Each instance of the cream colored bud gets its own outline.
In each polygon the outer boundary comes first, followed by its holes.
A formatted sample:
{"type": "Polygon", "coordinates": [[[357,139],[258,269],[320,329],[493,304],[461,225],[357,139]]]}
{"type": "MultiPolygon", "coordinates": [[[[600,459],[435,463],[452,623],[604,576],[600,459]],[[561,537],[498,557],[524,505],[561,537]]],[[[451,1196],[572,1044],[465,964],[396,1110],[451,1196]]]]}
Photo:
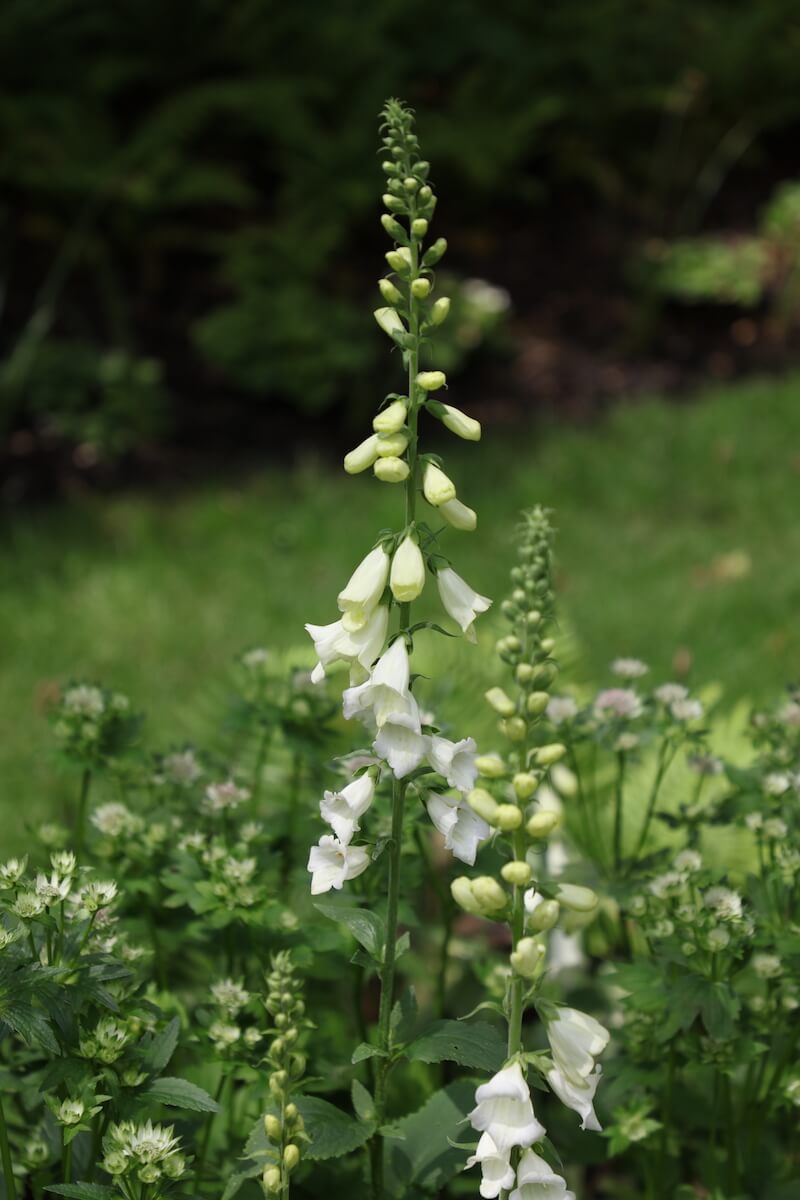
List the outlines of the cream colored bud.
{"type": "Polygon", "coordinates": [[[530,837],[536,839],[545,839],[560,825],[560,815],[556,811],[548,809],[534,813],[528,820],[526,824],[526,830],[530,837]]]}
{"type": "Polygon", "coordinates": [[[287,1171],[291,1171],[295,1169],[299,1163],[300,1159],[300,1152],[298,1147],[295,1143],[290,1143],[284,1148],[283,1159],[284,1165],[287,1171]]]}
{"type": "Polygon", "coordinates": [[[431,284],[429,279],[425,277],[421,277],[412,281],[410,289],[412,294],[416,299],[421,300],[425,299],[430,294],[431,288],[431,284]]]}
{"type": "Polygon", "coordinates": [[[467,802],[474,812],[489,824],[493,824],[498,807],[497,800],[484,788],[474,788],[467,794],[467,802]]]}
{"type": "Polygon", "coordinates": [[[390,434],[380,434],[378,441],[378,456],[382,458],[395,457],[400,457],[406,451],[408,444],[408,437],[401,432],[390,434]]]}
{"type": "Polygon", "coordinates": [[[403,400],[397,399],[379,412],[373,420],[373,429],[379,434],[391,434],[399,432],[404,426],[407,416],[406,404],[403,400]]]}
{"type": "Polygon", "coordinates": [[[492,687],[485,694],[485,699],[498,715],[509,717],[513,715],[515,711],[515,703],[506,693],[501,687],[492,687]]]}
{"type": "Polygon", "coordinates": [[[401,247],[387,252],[386,251],[385,258],[389,266],[395,271],[402,276],[407,275],[411,269],[411,257],[410,250],[406,247],[401,247]]]}
{"type": "Polygon", "coordinates": [[[432,392],[440,389],[446,385],[446,376],[444,372],[435,370],[419,372],[416,377],[416,383],[424,392],[432,392]]]}
{"type": "Polygon", "coordinates": [[[297,1105],[292,1102],[286,1105],[284,1111],[284,1115],[287,1121],[294,1122],[298,1115],[298,1110],[297,1105]]]}
{"type": "Polygon", "coordinates": [[[522,686],[526,686],[531,680],[535,672],[534,667],[528,663],[520,662],[515,669],[515,677],[517,682],[522,686]]]}
{"type": "MultiPolygon", "coordinates": [[[[387,212],[381,215],[381,224],[386,233],[395,240],[402,240],[406,237],[404,229],[395,218],[387,212]]],[[[388,207],[394,207],[393,203],[388,207]]]]}
{"type": "Polygon", "coordinates": [[[394,457],[379,458],[374,463],[374,474],[379,480],[389,483],[399,483],[404,481],[410,473],[408,465],[404,460],[394,457]]]}
{"type": "Polygon", "coordinates": [[[523,718],[515,716],[503,722],[503,733],[513,742],[520,742],[524,740],[527,734],[527,725],[523,718]]]}
{"type": "Polygon", "coordinates": [[[381,278],[378,283],[378,286],[382,296],[388,304],[395,305],[403,302],[403,295],[390,279],[386,278],[381,278]]]}
{"type": "Polygon", "coordinates": [[[274,1142],[280,1142],[282,1135],[282,1124],[279,1118],[271,1113],[264,1116],[264,1127],[267,1137],[274,1142]]]}
{"type": "Polygon", "coordinates": [[[424,218],[417,218],[412,221],[411,230],[414,237],[420,239],[426,235],[428,230],[428,221],[424,218]]]}
{"type": "Polygon", "coordinates": [[[374,316],[377,323],[383,331],[393,338],[398,333],[405,333],[406,329],[397,311],[391,307],[383,307],[374,311],[374,316]]]}
{"type": "Polygon", "coordinates": [[[437,507],[455,498],[456,494],[455,485],[443,471],[433,463],[429,462],[425,466],[423,477],[423,493],[426,499],[432,506],[437,507]]]}
{"type": "Polygon", "coordinates": [[[406,208],[406,201],[401,198],[390,193],[384,193],[381,198],[384,206],[392,212],[403,212],[406,208]]]}
{"type": "Polygon", "coordinates": [[[275,1194],[281,1191],[282,1185],[282,1174],[280,1168],[274,1165],[265,1167],[262,1177],[262,1183],[266,1193],[275,1194]]]}
{"type": "Polygon", "coordinates": [[[406,191],[410,193],[413,193],[417,191],[419,187],[419,181],[412,176],[407,176],[403,181],[403,186],[406,191]]]}
{"type": "Polygon", "coordinates": [[[521,826],[523,817],[521,810],[516,805],[507,803],[499,805],[495,814],[494,824],[503,832],[511,832],[517,829],[521,826]]]}
{"type": "MultiPolygon", "coordinates": [[[[535,716],[541,715],[546,709],[550,699],[549,694],[545,691],[536,691],[529,694],[526,704],[527,710],[530,715],[535,716]]],[[[534,668],[530,668],[532,677],[534,668]]],[[[529,666],[528,663],[523,665],[529,666]]]]}
{"type": "Polygon", "coordinates": [[[500,756],[495,753],[488,754],[477,756],[475,760],[475,765],[480,775],[486,778],[503,778],[507,773],[507,768],[500,756]]]}
{"type": "Polygon", "coordinates": [[[526,616],[526,622],[529,627],[534,628],[542,621],[542,613],[538,610],[530,610],[526,616]]]}
{"type": "Polygon", "coordinates": [[[409,603],[418,597],[424,588],[425,578],[425,562],[418,544],[410,535],[406,535],[393,556],[390,574],[390,588],[395,599],[400,603],[409,603]]]}
{"type": "Polygon", "coordinates": [[[544,948],[535,938],[523,937],[517,943],[516,947],[510,955],[510,961],[514,971],[525,978],[531,979],[536,976],[543,958],[544,948]]]}
{"type": "Polygon", "coordinates": [[[474,915],[482,915],[482,908],[473,894],[472,881],[467,877],[463,876],[455,878],[451,883],[450,888],[453,899],[459,906],[467,912],[474,915]]]}
{"type": "Polygon", "coordinates": [[[564,883],[557,886],[556,898],[560,904],[574,911],[587,913],[592,911],[598,906],[598,898],[595,892],[591,889],[583,886],[564,883]]]}
{"type": "Polygon", "coordinates": [[[373,434],[348,453],[344,459],[344,469],[349,474],[357,474],[372,466],[378,456],[378,436],[373,434]]]}
{"type": "Polygon", "coordinates": [[[477,441],[481,439],[481,427],[478,421],[468,416],[456,407],[447,404],[443,405],[444,412],[441,419],[446,428],[464,440],[477,441]]]}
{"type": "Polygon", "coordinates": [[[433,305],[430,312],[430,320],[432,325],[437,326],[442,324],[446,319],[449,313],[451,301],[448,297],[440,297],[433,305]]]}
{"type": "Polygon", "coordinates": [[[578,782],[574,773],[566,766],[562,764],[558,764],[553,767],[551,774],[551,779],[554,786],[561,795],[568,798],[576,796],[578,788],[578,782]]]}
{"type": "Polygon", "coordinates": [[[566,753],[566,747],[560,743],[552,743],[538,748],[535,753],[535,760],[537,765],[546,767],[554,764],[560,760],[566,753]]]}
{"type": "Polygon", "coordinates": [[[541,640],[540,646],[543,652],[548,655],[554,650],[556,643],[554,638],[549,637],[541,640]]]}
{"type": "Polygon", "coordinates": [[[506,882],[515,886],[524,886],[528,884],[532,877],[532,870],[527,862],[519,861],[513,861],[505,864],[501,869],[501,875],[506,882]]]}
{"type": "Polygon", "coordinates": [[[543,932],[553,928],[558,921],[560,910],[558,902],[554,900],[542,900],[535,908],[533,912],[527,919],[528,926],[535,931],[543,932]]]}
{"type": "Polygon", "coordinates": [[[508,900],[508,895],[496,879],[490,876],[480,876],[472,881],[472,894],[482,909],[488,912],[496,912],[506,907],[508,900]]]}
{"type": "MultiPolygon", "coordinates": [[[[438,238],[429,248],[426,252],[422,260],[424,266],[433,266],[442,258],[447,248],[447,241],[443,238],[438,238]]],[[[420,198],[423,198],[423,193],[427,190],[424,188],[420,190],[420,198]]],[[[432,196],[428,187],[427,191],[432,196]]]]}
{"type": "Polygon", "coordinates": [[[514,775],[512,781],[512,785],[517,799],[521,802],[527,801],[535,792],[539,782],[538,777],[530,772],[521,772],[514,775]]]}
{"type": "Polygon", "coordinates": [[[477,515],[474,510],[463,504],[457,497],[439,506],[439,511],[453,528],[463,531],[473,531],[477,525],[477,515]]]}

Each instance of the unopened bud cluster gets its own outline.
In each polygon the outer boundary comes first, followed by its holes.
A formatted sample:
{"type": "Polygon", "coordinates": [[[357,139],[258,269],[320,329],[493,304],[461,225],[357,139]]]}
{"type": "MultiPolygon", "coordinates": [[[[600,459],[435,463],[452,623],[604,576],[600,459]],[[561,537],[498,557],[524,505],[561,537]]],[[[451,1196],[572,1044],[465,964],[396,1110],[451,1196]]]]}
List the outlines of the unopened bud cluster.
{"type": "Polygon", "coordinates": [[[267,980],[268,992],[265,1005],[272,1019],[272,1040],[266,1058],[269,1069],[269,1093],[274,1110],[264,1116],[264,1128],[272,1149],[271,1159],[265,1167],[262,1178],[263,1188],[268,1195],[283,1194],[288,1187],[289,1177],[300,1162],[300,1145],[306,1138],[303,1121],[292,1095],[305,1071],[306,1058],[297,1045],[303,1030],[308,1027],[300,982],[295,974],[289,952],[283,951],[274,956],[267,980]]]}

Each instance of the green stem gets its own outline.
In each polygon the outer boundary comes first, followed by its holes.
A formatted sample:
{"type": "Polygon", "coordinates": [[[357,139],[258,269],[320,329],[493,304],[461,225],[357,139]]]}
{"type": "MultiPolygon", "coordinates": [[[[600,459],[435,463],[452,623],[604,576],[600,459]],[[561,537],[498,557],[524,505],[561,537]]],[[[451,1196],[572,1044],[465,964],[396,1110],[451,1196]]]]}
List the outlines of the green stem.
{"type": "MultiPolygon", "coordinates": [[[[194,1187],[196,1196],[200,1196],[204,1175],[205,1166],[210,1142],[214,1113],[209,1113],[207,1118],[201,1146],[195,1170],[195,1182],[194,1187]]],[[[214,1096],[214,1101],[219,1104],[227,1078],[224,1065],[223,1065],[217,1087],[214,1096]]]]}
{"type": "Polygon", "coordinates": [[[666,738],[662,741],[659,752],[656,772],[649,798],[644,822],[641,829],[632,858],[631,866],[635,865],[645,844],[654,813],[655,807],[662,782],[674,758],[675,750],[670,753],[671,745],[670,740],[666,738]]]}
{"type": "MultiPolygon", "coordinates": [[[[509,1059],[522,1049],[522,1027],[524,979],[514,972],[511,977],[507,1049],[509,1059]]],[[[525,915],[524,904],[524,886],[515,886],[513,893],[511,922],[512,950],[516,950],[517,944],[523,936],[525,915]]],[[[514,844],[515,860],[525,862],[525,835],[519,830],[514,833],[514,844]]]]}
{"type": "Polygon", "coordinates": [[[72,1153],[73,1145],[72,1141],[66,1144],[66,1130],[62,1128],[62,1154],[64,1183],[69,1184],[72,1182],[72,1153]]]}
{"type": "Polygon", "coordinates": [[[296,751],[293,756],[290,784],[288,813],[289,817],[287,834],[282,866],[282,877],[284,885],[287,884],[294,864],[294,833],[298,825],[297,816],[297,809],[300,791],[303,761],[300,752],[296,751]]]}
{"type": "Polygon", "coordinates": [[[272,729],[270,725],[263,723],[253,774],[253,783],[251,797],[251,806],[254,816],[258,816],[258,806],[262,784],[263,769],[269,744],[271,737],[272,729]]]}
{"type": "Polygon", "coordinates": [[[626,761],[625,751],[617,751],[617,773],[615,785],[615,799],[613,841],[613,862],[615,874],[619,872],[622,863],[623,841],[623,789],[626,761]]]}
{"type": "Polygon", "coordinates": [[[79,862],[84,851],[86,818],[91,780],[92,776],[89,768],[85,768],[82,774],[81,785],[78,803],[76,830],[76,854],[79,862]]]}
{"type": "Polygon", "coordinates": [[[5,1115],[1,1095],[0,1098],[0,1160],[2,1164],[5,1187],[8,1200],[16,1200],[17,1193],[13,1173],[12,1162],[5,1115]]]}

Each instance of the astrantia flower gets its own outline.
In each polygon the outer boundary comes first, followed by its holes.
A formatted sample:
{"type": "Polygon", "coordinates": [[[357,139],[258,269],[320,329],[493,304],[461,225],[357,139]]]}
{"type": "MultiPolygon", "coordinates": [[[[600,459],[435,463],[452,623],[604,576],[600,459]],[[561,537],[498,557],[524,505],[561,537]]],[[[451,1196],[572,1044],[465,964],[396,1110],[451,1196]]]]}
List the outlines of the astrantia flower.
{"type": "Polygon", "coordinates": [[[702,866],[702,857],[696,850],[688,848],[678,853],[673,862],[674,868],[678,871],[686,873],[693,873],[700,870],[702,866]]]}
{"type": "MultiPolygon", "coordinates": [[[[202,769],[194,752],[190,749],[167,755],[163,761],[163,771],[169,781],[179,786],[190,786],[199,779],[202,774],[202,769]]],[[[251,651],[251,655],[257,652],[251,651]]],[[[243,660],[247,659],[247,654],[243,660]]]]}
{"type": "Polygon", "coordinates": [[[546,710],[546,714],[549,720],[554,724],[559,724],[565,721],[573,719],[577,714],[578,708],[575,700],[569,696],[553,696],[548,702],[546,710]]]}
{"type": "Polygon", "coordinates": [[[358,663],[367,671],[380,653],[385,641],[388,628],[388,606],[379,604],[373,611],[363,627],[356,631],[347,631],[341,619],[323,627],[307,623],[305,628],[314,642],[319,661],[311,674],[312,682],[319,683],[325,677],[325,669],[337,662],[358,663]]]}
{"type": "Polygon", "coordinates": [[[648,672],[649,668],[644,662],[635,658],[627,657],[621,657],[614,660],[611,664],[611,669],[612,673],[620,677],[629,679],[641,677],[648,672]]]}
{"type": "Polygon", "coordinates": [[[132,813],[124,803],[111,801],[100,805],[92,811],[90,820],[100,833],[107,837],[113,838],[141,831],[143,823],[139,817],[132,813]]]}
{"type": "Polygon", "coordinates": [[[433,793],[428,796],[426,804],[429,815],[435,827],[445,837],[445,847],[453,852],[454,857],[470,865],[474,865],[478,846],[490,836],[491,830],[488,824],[474,812],[464,800],[433,793]]]}
{"type": "Polygon", "coordinates": [[[648,890],[657,897],[662,899],[670,895],[676,894],[683,890],[685,881],[679,870],[673,870],[654,876],[648,884],[648,890]]]}
{"type": "Polygon", "coordinates": [[[630,719],[638,717],[642,712],[642,703],[637,694],[631,689],[617,688],[601,690],[594,703],[595,712],[599,717],[614,716],[630,719]]]}
{"type": "Polygon", "coordinates": [[[703,898],[705,906],[711,909],[723,920],[734,921],[742,917],[742,898],[731,889],[719,885],[708,889],[703,898]]]}
{"type": "Polygon", "coordinates": [[[687,764],[691,770],[700,775],[714,776],[722,773],[724,769],[724,765],[721,759],[715,756],[706,754],[695,754],[687,757],[687,764]]]}
{"type": "Polygon", "coordinates": [[[373,748],[378,756],[387,762],[396,778],[404,778],[420,765],[428,749],[429,738],[421,732],[420,713],[412,696],[412,703],[407,711],[394,713],[383,723],[373,744],[373,748]]]}
{"type": "Polygon", "coordinates": [[[70,713],[77,715],[97,718],[103,713],[105,706],[105,700],[102,692],[99,688],[87,685],[77,685],[67,690],[63,697],[63,707],[70,713]]]}
{"type": "Polygon", "coordinates": [[[241,983],[228,978],[212,984],[210,990],[214,1003],[224,1010],[229,1016],[234,1017],[249,1001],[250,995],[241,983]]]}
{"type": "Polygon", "coordinates": [[[356,716],[373,721],[379,730],[389,717],[397,713],[416,713],[416,706],[409,690],[410,668],[407,648],[403,637],[398,637],[378,660],[368,680],[364,683],[346,690],[343,695],[343,710],[345,718],[349,720],[356,716]]]}
{"type": "Polygon", "coordinates": [[[48,906],[66,899],[72,889],[72,881],[70,876],[60,877],[57,872],[53,871],[49,878],[43,873],[38,873],[36,878],[35,887],[36,892],[48,906]]]}
{"type": "Polygon", "coordinates": [[[475,1154],[469,1157],[466,1164],[466,1170],[479,1163],[482,1173],[482,1178],[479,1191],[481,1196],[487,1200],[495,1200],[501,1193],[513,1187],[515,1180],[515,1172],[510,1163],[509,1152],[500,1153],[491,1137],[488,1133],[483,1133],[478,1143],[475,1154]]]}
{"type": "Polygon", "coordinates": [[[659,686],[654,691],[654,697],[664,705],[670,705],[678,701],[685,700],[688,696],[688,690],[684,685],[669,682],[659,686]]]}
{"type": "Polygon", "coordinates": [[[470,791],[474,786],[478,775],[475,760],[477,748],[474,739],[468,738],[453,742],[434,734],[430,740],[428,751],[428,760],[433,769],[445,777],[449,786],[464,792],[470,791]]]}
{"type": "Polygon", "coordinates": [[[535,1116],[528,1086],[517,1061],[494,1075],[492,1079],[476,1089],[476,1106],[469,1115],[470,1122],[477,1131],[488,1132],[499,1154],[505,1154],[514,1146],[526,1147],[541,1139],[547,1132],[535,1116]]]}
{"type": "Polygon", "coordinates": [[[27,864],[27,856],[20,858],[13,857],[0,866],[0,888],[9,888],[14,886],[18,882],[25,872],[27,864]]]}
{"type": "Polygon", "coordinates": [[[234,781],[230,779],[224,782],[212,784],[206,788],[204,807],[206,811],[212,814],[234,809],[251,797],[248,789],[237,786],[234,781]]]}
{"type": "Polygon", "coordinates": [[[757,953],[752,956],[751,964],[756,974],[765,979],[775,978],[781,975],[782,971],[782,963],[780,957],[776,955],[767,953],[757,953]]]}
{"type": "Polygon", "coordinates": [[[320,812],[323,820],[331,826],[336,836],[342,844],[349,845],[354,833],[360,828],[359,819],[368,809],[374,797],[375,787],[374,779],[367,773],[354,779],[339,791],[326,791],[320,803],[320,812]]]}
{"type": "Polygon", "coordinates": [[[353,573],[349,581],[339,594],[337,600],[339,610],[343,613],[342,622],[345,629],[354,632],[362,628],[377,605],[385,589],[389,573],[390,558],[383,546],[379,544],[362,561],[353,573]]]}
{"type": "Polygon", "coordinates": [[[575,1200],[575,1194],[567,1189],[565,1180],[554,1172],[548,1163],[531,1149],[526,1149],[522,1155],[518,1164],[516,1177],[517,1187],[510,1193],[509,1200],[575,1200]]]}
{"type": "Polygon", "coordinates": [[[545,1075],[551,1088],[563,1104],[580,1115],[582,1129],[599,1132],[601,1127],[594,1111],[593,1102],[601,1073],[599,1068],[593,1073],[578,1080],[566,1075],[556,1065],[545,1075]]]}
{"type": "Polygon", "coordinates": [[[369,864],[369,855],[367,849],[342,844],[337,838],[330,835],[324,835],[317,846],[313,846],[310,851],[307,869],[312,874],[311,895],[321,894],[331,889],[340,890],[346,882],[360,875],[369,864]]]}
{"type": "Polygon", "coordinates": [[[460,627],[468,640],[475,642],[474,621],[478,615],[488,610],[492,603],[490,599],[479,594],[450,567],[444,567],[437,572],[437,583],[442,604],[448,614],[460,627]]]}
{"type": "Polygon", "coordinates": [[[703,719],[704,713],[704,708],[701,701],[687,697],[673,702],[669,706],[671,714],[675,720],[686,722],[703,719]]]}
{"type": "Polygon", "coordinates": [[[558,1014],[554,1019],[547,1022],[546,1029],[555,1066],[563,1075],[581,1086],[594,1070],[596,1057],[604,1050],[609,1040],[609,1033],[595,1018],[574,1008],[564,1007],[558,1009],[558,1014]]]}
{"type": "Polygon", "coordinates": [[[763,828],[766,837],[776,841],[785,838],[788,832],[788,827],[786,822],[780,818],[775,817],[767,819],[764,823],[763,828]]]}
{"type": "Polygon", "coordinates": [[[764,782],[764,790],[770,795],[779,796],[788,791],[791,785],[791,779],[788,773],[784,772],[772,772],[765,777],[764,782]]]}

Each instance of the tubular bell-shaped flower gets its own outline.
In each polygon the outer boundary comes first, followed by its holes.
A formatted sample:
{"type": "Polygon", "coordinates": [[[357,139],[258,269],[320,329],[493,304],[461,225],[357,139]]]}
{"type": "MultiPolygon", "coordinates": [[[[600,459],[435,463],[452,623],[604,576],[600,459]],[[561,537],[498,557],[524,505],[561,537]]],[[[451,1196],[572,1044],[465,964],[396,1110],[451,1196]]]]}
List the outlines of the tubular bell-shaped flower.
{"type": "Polygon", "coordinates": [[[476,592],[450,567],[443,567],[437,573],[437,583],[442,604],[450,617],[457,623],[469,640],[474,641],[475,637],[473,626],[476,617],[490,608],[492,601],[476,592]]]}
{"type": "Polygon", "coordinates": [[[360,875],[368,867],[369,855],[366,849],[343,844],[339,839],[331,835],[322,835],[318,845],[312,847],[309,854],[308,869],[312,874],[311,895],[321,894],[331,889],[340,890],[346,882],[360,875]]]}
{"type": "Polygon", "coordinates": [[[528,1149],[521,1156],[517,1169],[516,1177],[517,1187],[510,1193],[509,1200],[575,1200],[575,1194],[567,1189],[566,1182],[561,1176],[557,1175],[546,1161],[532,1150],[528,1149]]]}
{"type": "Polygon", "coordinates": [[[477,776],[477,769],[475,765],[476,743],[472,738],[466,738],[454,743],[443,737],[435,735],[431,737],[428,752],[428,760],[431,766],[447,780],[449,786],[466,793],[474,787],[477,776]]]}
{"type": "Polygon", "coordinates": [[[378,660],[369,679],[363,684],[347,689],[343,696],[343,709],[346,720],[358,716],[374,722],[378,729],[395,713],[408,713],[416,707],[409,689],[410,673],[408,654],[404,638],[399,636],[378,660]]]}
{"type": "Polygon", "coordinates": [[[480,1196],[487,1200],[495,1200],[501,1193],[513,1187],[515,1182],[515,1172],[510,1162],[509,1151],[504,1154],[499,1152],[489,1133],[483,1133],[480,1138],[474,1155],[470,1156],[466,1164],[467,1169],[479,1163],[482,1173],[482,1178],[480,1186],[480,1196]]]}
{"type": "Polygon", "coordinates": [[[445,848],[451,850],[454,856],[469,865],[474,865],[478,846],[490,836],[491,830],[488,824],[462,799],[431,792],[427,799],[426,805],[431,821],[445,839],[445,848]]]}
{"type": "Polygon", "coordinates": [[[368,809],[373,801],[375,790],[375,782],[369,773],[357,777],[339,791],[325,791],[320,807],[321,816],[332,828],[335,835],[343,845],[348,845],[356,831],[360,828],[359,819],[368,809]]]}
{"type": "Polygon", "coordinates": [[[390,567],[390,558],[383,546],[378,545],[361,562],[337,598],[338,607],[343,614],[342,623],[347,632],[355,632],[362,628],[377,605],[386,586],[390,567]]]}
{"type": "Polygon", "coordinates": [[[491,1079],[476,1090],[476,1107],[467,1115],[471,1125],[480,1132],[487,1132],[500,1154],[505,1153],[515,1146],[528,1147],[545,1136],[545,1129],[535,1116],[528,1086],[519,1063],[515,1061],[494,1075],[491,1079]]]}
{"type": "Polygon", "coordinates": [[[367,671],[379,654],[385,642],[388,625],[388,606],[378,605],[363,626],[358,631],[348,631],[341,620],[322,626],[306,624],[305,628],[313,640],[319,661],[312,673],[312,681],[318,683],[324,678],[326,668],[341,660],[351,664],[357,663],[367,671]]]}
{"type": "Polygon", "coordinates": [[[417,541],[408,533],[395,552],[391,564],[390,585],[393,596],[400,603],[409,603],[416,599],[423,591],[425,580],[425,562],[417,541]]]}

